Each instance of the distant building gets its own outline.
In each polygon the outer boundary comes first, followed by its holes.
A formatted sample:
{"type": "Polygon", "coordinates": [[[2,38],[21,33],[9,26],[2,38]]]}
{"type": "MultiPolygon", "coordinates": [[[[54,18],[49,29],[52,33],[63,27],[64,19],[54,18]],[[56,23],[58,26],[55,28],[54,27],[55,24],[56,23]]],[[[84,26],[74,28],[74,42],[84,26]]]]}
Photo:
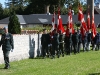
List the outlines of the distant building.
{"type": "MultiPolygon", "coordinates": [[[[28,15],[17,15],[18,18],[20,23],[20,27],[22,28],[29,27],[33,27],[37,25],[43,25],[41,26],[51,25],[52,27],[52,19],[53,15],[52,14],[46,15],[48,14],[32,14],[28,15]]],[[[3,27],[8,26],[9,22],[9,17],[8,17],[6,18],[5,18],[1,20],[0,21],[0,27],[3,27]]],[[[68,15],[61,15],[62,20],[62,24],[66,26],[68,21],[68,15]]],[[[95,23],[96,25],[100,24],[100,20],[99,17],[100,19],[100,14],[95,14],[94,17],[95,15],[94,21],[95,19],[95,23]]],[[[72,15],[73,23],[78,23],[78,15],[72,15]]],[[[56,14],[55,19],[55,24],[57,24],[57,23],[58,18],[56,14]]],[[[86,14],[84,14],[84,19],[86,19],[86,14]]]]}

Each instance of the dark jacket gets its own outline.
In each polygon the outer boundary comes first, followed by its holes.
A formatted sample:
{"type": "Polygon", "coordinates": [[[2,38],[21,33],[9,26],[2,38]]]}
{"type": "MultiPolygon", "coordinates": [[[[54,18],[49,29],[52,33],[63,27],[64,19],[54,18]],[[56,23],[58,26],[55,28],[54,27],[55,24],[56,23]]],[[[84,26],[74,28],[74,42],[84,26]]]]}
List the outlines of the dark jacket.
{"type": "Polygon", "coordinates": [[[83,43],[87,43],[87,33],[85,33],[84,38],[83,40],[82,38],[83,43]]]}
{"type": "Polygon", "coordinates": [[[78,37],[78,33],[76,32],[75,32],[72,37],[72,40],[74,44],[78,43],[79,41],[78,37]]]}
{"type": "Polygon", "coordinates": [[[63,34],[59,34],[59,43],[63,43],[64,39],[64,38],[63,34]]]}
{"type": "Polygon", "coordinates": [[[8,35],[4,34],[2,34],[0,43],[0,47],[2,44],[2,50],[6,50],[11,51],[9,50],[14,49],[14,44],[13,37],[11,33],[6,34],[8,35]]]}
{"type": "Polygon", "coordinates": [[[52,45],[58,45],[59,43],[59,37],[58,33],[56,33],[51,37],[53,37],[52,40],[52,45]]]}
{"type": "Polygon", "coordinates": [[[82,35],[80,34],[78,34],[79,43],[82,43],[82,35]]]}
{"type": "Polygon", "coordinates": [[[90,42],[92,41],[92,34],[90,33],[88,33],[87,37],[87,41],[90,42]]]}
{"type": "Polygon", "coordinates": [[[70,32],[69,36],[66,36],[65,34],[65,39],[64,40],[65,44],[67,44],[71,43],[72,45],[72,34],[70,32]]]}
{"type": "Polygon", "coordinates": [[[46,46],[44,45],[48,45],[47,40],[47,34],[42,34],[41,39],[41,45],[46,46]]]}
{"type": "Polygon", "coordinates": [[[99,34],[97,33],[93,40],[94,42],[94,44],[98,44],[99,42],[99,34]]]}

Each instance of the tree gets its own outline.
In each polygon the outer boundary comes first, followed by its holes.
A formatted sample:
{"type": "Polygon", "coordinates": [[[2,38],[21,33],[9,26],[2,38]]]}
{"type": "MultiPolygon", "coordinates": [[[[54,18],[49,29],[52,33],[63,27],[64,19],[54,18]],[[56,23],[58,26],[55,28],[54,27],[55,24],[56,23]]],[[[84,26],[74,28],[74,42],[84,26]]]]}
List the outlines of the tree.
{"type": "Polygon", "coordinates": [[[3,8],[1,2],[0,4],[0,19],[4,18],[3,17],[3,8]]]}
{"type": "Polygon", "coordinates": [[[10,16],[10,12],[8,8],[4,8],[3,13],[3,18],[9,17],[10,16]]]}
{"type": "Polygon", "coordinates": [[[24,12],[25,8],[27,5],[28,3],[29,5],[29,0],[7,0],[6,5],[6,7],[10,9],[10,13],[11,12],[14,10],[16,13],[17,14],[21,14],[21,16],[24,12]]]}
{"type": "Polygon", "coordinates": [[[54,11],[53,5],[54,7],[54,4],[56,9],[60,3],[61,6],[64,6],[65,0],[47,0],[49,1],[45,0],[30,0],[30,2],[26,10],[26,13],[29,14],[34,14],[32,13],[37,14],[37,13],[40,14],[46,13],[45,10],[46,7],[50,6],[50,13],[53,13],[54,11]],[[28,12],[27,13],[27,11],[28,11],[28,12]]]}
{"type": "Polygon", "coordinates": [[[12,12],[10,18],[9,18],[8,31],[13,34],[20,34],[21,32],[20,24],[18,20],[18,18],[15,13],[16,12],[12,12]]]}
{"type": "MultiPolygon", "coordinates": [[[[78,5],[80,2],[80,0],[66,0],[65,5],[68,9],[71,4],[72,10],[74,10],[74,14],[77,14],[78,12],[78,5]]],[[[83,13],[86,9],[86,4],[84,4],[84,6],[82,1],[81,4],[83,8],[83,13]]]]}

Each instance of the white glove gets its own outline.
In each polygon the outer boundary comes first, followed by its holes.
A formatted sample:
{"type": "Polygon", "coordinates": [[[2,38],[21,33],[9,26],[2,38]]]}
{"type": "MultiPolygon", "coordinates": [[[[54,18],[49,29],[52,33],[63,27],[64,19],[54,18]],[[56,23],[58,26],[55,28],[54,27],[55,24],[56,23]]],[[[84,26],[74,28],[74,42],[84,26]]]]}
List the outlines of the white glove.
{"type": "Polygon", "coordinates": [[[11,49],[11,52],[13,52],[13,49],[11,49]]]}

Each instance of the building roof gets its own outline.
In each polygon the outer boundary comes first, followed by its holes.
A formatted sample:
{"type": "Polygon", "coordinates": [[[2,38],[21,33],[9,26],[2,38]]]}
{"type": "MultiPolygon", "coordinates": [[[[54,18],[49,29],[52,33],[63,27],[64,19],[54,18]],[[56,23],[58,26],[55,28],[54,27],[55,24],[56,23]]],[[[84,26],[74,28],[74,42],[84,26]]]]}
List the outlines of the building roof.
{"type": "MultiPolygon", "coordinates": [[[[26,24],[52,24],[52,19],[53,15],[51,14],[52,15],[42,14],[32,14],[28,15],[17,15],[17,16],[21,25],[22,23],[23,25],[26,24]]],[[[63,24],[67,24],[68,19],[68,15],[61,15],[62,21],[63,24]]],[[[100,14],[95,14],[94,16],[95,18],[95,22],[97,26],[98,22],[100,25],[100,14]]],[[[0,24],[8,24],[9,22],[9,17],[5,18],[1,20],[0,19],[0,24]]],[[[72,16],[73,18],[73,23],[78,23],[78,15],[74,15],[72,16]]],[[[57,14],[55,17],[56,21],[55,19],[55,24],[57,24],[57,14]]],[[[86,19],[86,15],[84,15],[84,19],[86,19]]]]}

